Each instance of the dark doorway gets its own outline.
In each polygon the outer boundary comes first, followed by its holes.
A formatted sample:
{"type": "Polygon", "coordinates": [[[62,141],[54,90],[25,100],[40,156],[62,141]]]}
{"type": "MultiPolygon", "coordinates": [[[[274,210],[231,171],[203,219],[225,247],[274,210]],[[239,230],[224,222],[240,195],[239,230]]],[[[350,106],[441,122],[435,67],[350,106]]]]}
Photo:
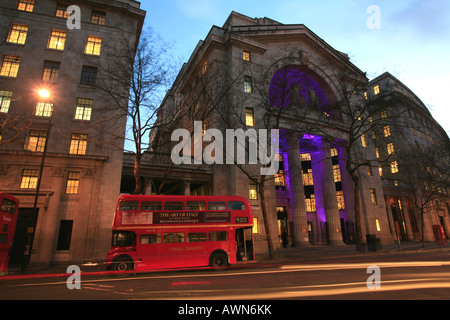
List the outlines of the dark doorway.
{"type": "Polygon", "coordinates": [[[235,233],[235,237],[237,248],[237,261],[254,261],[253,244],[253,238],[252,227],[245,228],[236,229],[235,233]]]}
{"type": "Polygon", "coordinates": [[[17,223],[15,234],[11,251],[10,264],[22,264],[24,261],[25,254],[29,254],[30,246],[33,240],[38,214],[39,209],[34,212],[33,208],[19,208],[18,218],[17,223]]]}

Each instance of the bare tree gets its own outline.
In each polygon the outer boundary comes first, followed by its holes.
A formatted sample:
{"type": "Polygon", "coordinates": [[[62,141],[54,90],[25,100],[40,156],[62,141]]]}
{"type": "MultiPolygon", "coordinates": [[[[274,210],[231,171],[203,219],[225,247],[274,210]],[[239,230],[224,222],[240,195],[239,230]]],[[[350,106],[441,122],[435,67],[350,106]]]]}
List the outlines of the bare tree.
{"type": "MultiPolygon", "coordinates": [[[[120,114],[126,114],[128,121],[127,127],[129,132],[126,137],[126,141],[131,142],[132,151],[135,155],[134,160],[135,194],[141,193],[143,188],[141,180],[141,162],[143,154],[147,150],[149,143],[148,139],[150,131],[154,128],[159,106],[165,91],[170,85],[175,68],[168,53],[169,45],[150,29],[143,32],[135,55],[131,54],[136,49],[129,45],[125,55],[115,58],[122,63],[111,61],[103,71],[103,78],[99,80],[98,87],[107,93],[116,104],[111,107],[118,110],[120,114]],[[117,67],[125,65],[124,69],[117,67]]],[[[127,47],[128,40],[123,38],[123,44],[127,47]]],[[[126,142],[125,149],[130,145],[126,142]]]]}

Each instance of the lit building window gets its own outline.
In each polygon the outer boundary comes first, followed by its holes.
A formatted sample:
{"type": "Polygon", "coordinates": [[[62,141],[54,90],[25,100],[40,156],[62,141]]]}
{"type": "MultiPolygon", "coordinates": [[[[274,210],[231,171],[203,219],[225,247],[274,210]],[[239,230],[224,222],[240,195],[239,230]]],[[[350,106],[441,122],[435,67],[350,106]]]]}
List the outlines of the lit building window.
{"type": "Polygon", "coordinates": [[[68,7],[69,6],[61,4],[57,4],[56,15],[55,13],[56,17],[58,17],[68,19],[71,15],[71,13],[66,11],[68,7]]]}
{"type": "Polygon", "coordinates": [[[302,174],[303,180],[303,185],[305,186],[309,186],[314,185],[313,178],[313,176],[312,169],[308,169],[308,171],[307,172],[302,174]]]}
{"type": "Polygon", "coordinates": [[[258,218],[254,217],[253,220],[253,228],[252,230],[253,234],[257,234],[259,233],[259,229],[258,218]]]}
{"type": "Polygon", "coordinates": [[[345,210],[345,204],[343,191],[337,191],[336,193],[337,199],[338,209],[341,210],[345,210]]]}
{"type": "Polygon", "coordinates": [[[52,103],[40,102],[38,102],[35,109],[35,116],[49,117],[52,115],[53,105],[52,103]]]}
{"type": "Polygon", "coordinates": [[[379,165],[379,174],[381,178],[383,175],[383,170],[381,165],[379,165]]]}
{"type": "Polygon", "coordinates": [[[250,182],[249,185],[249,200],[258,200],[257,187],[256,183],[250,182]]]}
{"type": "Polygon", "coordinates": [[[389,155],[392,155],[395,151],[393,143],[388,143],[387,146],[387,150],[389,155]]]}
{"type": "Polygon", "coordinates": [[[38,186],[37,185],[39,174],[39,170],[33,169],[27,169],[23,170],[20,187],[22,189],[34,189],[38,186]]]}
{"type": "Polygon", "coordinates": [[[301,155],[300,153],[301,161],[311,161],[311,157],[309,153],[302,153],[301,155]]]}
{"type": "Polygon", "coordinates": [[[370,164],[367,164],[366,166],[367,174],[368,176],[372,176],[373,175],[372,172],[372,168],[370,164]]]}
{"type": "Polygon", "coordinates": [[[93,100],[89,99],[77,99],[77,103],[75,115],[75,119],[78,120],[83,120],[87,121],[91,120],[91,119],[93,100]]]}
{"type": "Polygon", "coordinates": [[[250,61],[251,55],[249,51],[244,50],[243,53],[243,60],[246,61],[250,61]]]}
{"type": "Polygon", "coordinates": [[[202,74],[205,74],[207,70],[207,62],[205,62],[202,67],[202,74]]]}
{"type": "Polygon", "coordinates": [[[377,159],[380,158],[379,149],[377,148],[375,148],[375,151],[377,159]]]}
{"type": "Polygon", "coordinates": [[[366,134],[362,134],[361,137],[361,141],[362,145],[364,148],[367,147],[367,143],[366,134]]]}
{"type": "Polygon", "coordinates": [[[307,213],[308,212],[316,212],[316,210],[315,195],[311,193],[310,198],[305,198],[305,203],[307,213]]]}
{"type": "Polygon", "coordinates": [[[18,24],[13,23],[10,30],[7,40],[8,43],[21,44],[25,44],[26,38],[27,38],[28,26],[24,25],[18,24]]]}
{"type": "Polygon", "coordinates": [[[72,134],[72,136],[70,146],[69,154],[79,155],[83,155],[86,154],[87,144],[87,135],[85,134],[72,134]]]}
{"type": "Polygon", "coordinates": [[[11,56],[5,55],[3,59],[1,68],[0,73],[1,76],[12,77],[17,77],[18,72],[21,59],[20,57],[16,56],[11,56]]]}
{"type": "Polygon", "coordinates": [[[390,126],[388,125],[383,127],[384,136],[387,137],[391,135],[390,126]]]}
{"type": "Polygon", "coordinates": [[[381,230],[381,223],[380,219],[376,218],[375,220],[376,226],[376,230],[379,232],[381,232],[382,228],[381,230]]]}
{"type": "Polygon", "coordinates": [[[34,8],[34,0],[19,0],[17,4],[17,9],[23,11],[32,12],[34,8]]]}
{"type": "Polygon", "coordinates": [[[246,108],[246,125],[252,127],[254,126],[254,110],[251,108],[246,108]]]}
{"type": "Polygon", "coordinates": [[[368,97],[367,92],[364,92],[364,97],[367,101],[368,97]]]}
{"type": "Polygon", "coordinates": [[[338,156],[338,153],[336,148],[331,148],[331,149],[330,153],[331,157],[338,156]]]}
{"type": "Polygon", "coordinates": [[[68,175],[67,183],[66,188],[66,194],[78,194],[79,185],[80,179],[80,173],[78,172],[69,172],[68,175]]]}
{"type": "Polygon", "coordinates": [[[44,152],[45,145],[47,137],[47,132],[45,131],[30,131],[30,133],[28,137],[27,138],[24,148],[24,150],[34,152],[44,152]]]}
{"type": "Polygon", "coordinates": [[[338,164],[337,165],[333,165],[333,169],[334,181],[337,182],[341,181],[341,179],[340,168],[338,164]]]}
{"type": "Polygon", "coordinates": [[[377,95],[381,92],[380,91],[379,85],[376,85],[373,89],[375,95],[377,95]]]}
{"type": "Polygon", "coordinates": [[[48,44],[48,48],[50,49],[61,50],[61,51],[64,50],[67,33],[63,31],[53,30],[52,30],[48,44]]]}
{"type": "Polygon", "coordinates": [[[12,93],[11,91],[0,91],[0,113],[8,113],[9,111],[11,101],[12,93]]]}
{"type": "Polygon", "coordinates": [[[274,178],[275,182],[275,186],[278,187],[285,187],[285,179],[284,175],[283,170],[280,170],[279,172],[275,174],[274,178]]]}
{"type": "Polygon", "coordinates": [[[380,118],[383,119],[387,118],[387,111],[384,111],[380,112],[380,118]]]}
{"type": "Polygon", "coordinates": [[[60,62],[49,61],[45,61],[44,64],[44,68],[43,73],[42,80],[51,82],[55,82],[58,80],[60,67],[60,62]]]}
{"type": "Polygon", "coordinates": [[[373,205],[377,205],[377,201],[376,190],[374,189],[370,189],[371,199],[371,201],[373,205]]]}
{"type": "Polygon", "coordinates": [[[102,37],[88,36],[87,43],[86,42],[85,52],[86,54],[99,56],[101,52],[102,41],[102,37]]]}
{"type": "Polygon", "coordinates": [[[399,171],[398,165],[397,161],[393,161],[392,163],[391,161],[391,173],[398,173],[399,171]]]}
{"type": "Polygon", "coordinates": [[[244,81],[244,92],[247,93],[252,93],[252,78],[247,76],[245,76],[244,81]]]}
{"type": "Polygon", "coordinates": [[[91,21],[90,22],[94,24],[104,25],[106,20],[106,13],[104,12],[97,11],[93,10],[92,13],[91,17],[91,21]]]}

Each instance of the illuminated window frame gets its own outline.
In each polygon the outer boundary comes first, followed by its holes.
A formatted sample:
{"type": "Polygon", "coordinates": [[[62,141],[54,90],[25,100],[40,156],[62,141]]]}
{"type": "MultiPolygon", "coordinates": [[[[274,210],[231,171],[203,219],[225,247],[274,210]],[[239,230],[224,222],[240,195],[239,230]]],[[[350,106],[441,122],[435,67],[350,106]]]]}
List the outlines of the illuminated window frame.
{"type": "Polygon", "coordinates": [[[105,25],[106,19],[106,13],[104,12],[93,10],[92,13],[90,22],[93,24],[104,25],[105,25]]]}
{"type": "Polygon", "coordinates": [[[67,36],[67,32],[56,30],[52,30],[49,38],[48,45],[48,49],[52,49],[60,51],[64,51],[66,38],[67,36]]]}
{"type": "Polygon", "coordinates": [[[252,182],[249,182],[249,200],[258,200],[258,196],[257,187],[256,183],[252,182]]]}
{"type": "Polygon", "coordinates": [[[251,108],[246,108],[246,125],[252,127],[254,126],[254,110],[251,108]]]}
{"type": "Polygon", "coordinates": [[[13,56],[5,55],[3,59],[1,68],[0,73],[1,76],[11,77],[12,78],[16,78],[17,76],[20,65],[21,58],[17,56],[13,56]]]}
{"type": "Polygon", "coordinates": [[[53,105],[52,103],[44,102],[38,102],[36,105],[34,116],[46,117],[51,117],[53,109],[53,105]]]}
{"type": "Polygon", "coordinates": [[[22,176],[20,185],[20,189],[36,189],[37,187],[38,180],[39,176],[39,170],[37,169],[24,169],[22,173],[22,176]]]}
{"type": "Polygon", "coordinates": [[[249,51],[245,50],[243,52],[243,60],[249,62],[251,61],[251,53],[249,51]]]}
{"type": "Polygon", "coordinates": [[[87,135],[85,134],[72,134],[71,142],[70,145],[69,154],[76,155],[84,155],[86,154],[87,146],[87,135]]]}
{"type": "Polygon", "coordinates": [[[8,113],[9,111],[12,96],[12,92],[10,91],[0,91],[0,113],[8,113]]]}
{"type": "Polygon", "coordinates": [[[371,197],[371,201],[373,205],[377,205],[378,203],[377,204],[377,199],[376,190],[372,188],[370,190],[371,197]]]}
{"type": "Polygon", "coordinates": [[[85,54],[97,56],[100,56],[101,52],[102,42],[102,38],[100,37],[92,36],[88,36],[86,45],[85,50],[85,54]]]}
{"type": "Polygon", "coordinates": [[[384,136],[386,137],[391,136],[390,126],[388,125],[387,125],[383,127],[384,136]]]}
{"type": "Polygon", "coordinates": [[[17,10],[29,12],[32,12],[34,8],[34,6],[35,0],[19,0],[17,4],[17,10]]]}
{"type": "Polygon", "coordinates": [[[45,131],[40,131],[32,130],[34,131],[30,131],[30,133],[28,137],[24,146],[24,150],[26,151],[35,152],[44,152],[45,145],[47,138],[47,132],[45,131]]]}
{"type": "Polygon", "coordinates": [[[391,173],[397,173],[399,172],[398,163],[397,161],[392,161],[390,165],[391,165],[391,173]]]}
{"type": "Polygon", "coordinates": [[[245,76],[244,79],[244,92],[247,93],[251,93],[253,92],[252,83],[252,78],[249,76],[245,76]]]}
{"type": "Polygon", "coordinates": [[[65,194],[78,194],[79,190],[80,174],[80,172],[68,172],[68,176],[67,181],[65,194]]]}
{"type": "Polygon", "coordinates": [[[13,23],[10,30],[7,40],[8,43],[19,44],[25,44],[27,36],[28,30],[28,26],[26,25],[21,24],[13,23]]]}
{"type": "Polygon", "coordinates": [[[57,4],[57,6],[55,16],[58,17],[62,18],[67,19],[72,15],[70,14],[72,13],[68,12],[67,13],[68,5],[61,4],[57,4]]]}
{"type": "Polygon", "coordinates": [[[91,121],[92,112],[93,100],[91,99],[82,99],[78,98],[77,101],[75,116],[75,120],[91,121]]]}

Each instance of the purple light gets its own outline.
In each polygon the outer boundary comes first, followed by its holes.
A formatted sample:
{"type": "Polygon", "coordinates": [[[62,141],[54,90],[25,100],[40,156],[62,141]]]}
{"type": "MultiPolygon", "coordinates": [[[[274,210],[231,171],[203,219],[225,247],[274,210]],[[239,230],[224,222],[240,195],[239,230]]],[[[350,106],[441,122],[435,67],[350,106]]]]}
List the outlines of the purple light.
{"type": "Polygon", "coordinates": [[[273,77],[270,86],[269,92],[270,102],[273,106],[284,107],[295,105],[301,107],[307,107],[316,109],[329,104],[327,97],[321,87],[311,78],[303,72],[294,67],[287,67],[279,70],[273,77]]]}

